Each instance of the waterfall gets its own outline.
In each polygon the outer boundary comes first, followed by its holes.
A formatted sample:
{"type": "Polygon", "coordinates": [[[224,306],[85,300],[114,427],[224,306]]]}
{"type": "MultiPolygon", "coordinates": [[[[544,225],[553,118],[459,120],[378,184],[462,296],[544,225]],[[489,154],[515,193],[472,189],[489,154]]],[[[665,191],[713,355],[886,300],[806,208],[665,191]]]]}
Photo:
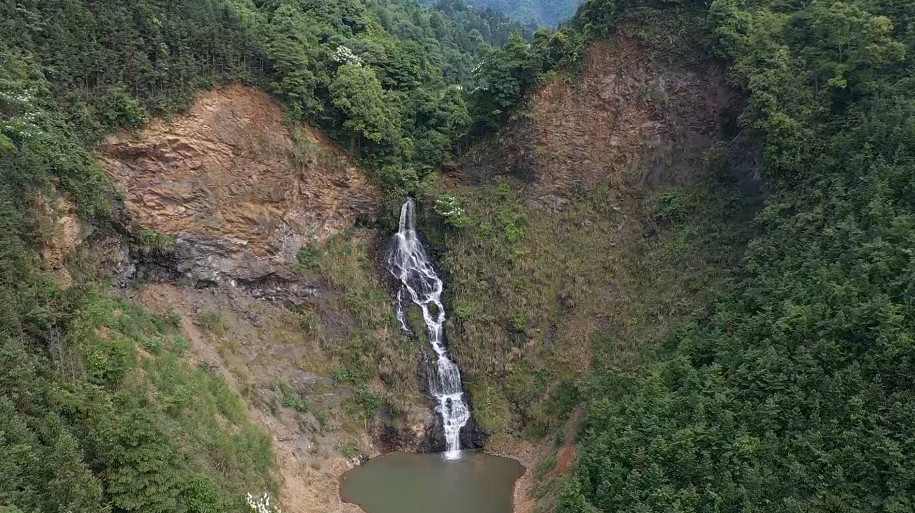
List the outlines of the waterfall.
{"type": "Polygon", "coordinates": [[[399,228],[388,262],[392,273],[403,284],[398,292],[397,315],[403,329],[409,332],[405,318],[405,305],[407,299],[421,308],[428,335],[429,341],[436,355],[436,376],[430,377],[430,389],[437,401],[437,411],[442,417],[447,450],[445,458],[454,459],[460,455],[460,429],[466,425],[470,418],[470,411],[463,399],[462,383],[458,367],[449,357],[445,346],[444,333],[445,312],[441,300],[443,282],[437,275],[424,250],[415,230],[415,202],[411,197],[402,205],[399,228]]]}

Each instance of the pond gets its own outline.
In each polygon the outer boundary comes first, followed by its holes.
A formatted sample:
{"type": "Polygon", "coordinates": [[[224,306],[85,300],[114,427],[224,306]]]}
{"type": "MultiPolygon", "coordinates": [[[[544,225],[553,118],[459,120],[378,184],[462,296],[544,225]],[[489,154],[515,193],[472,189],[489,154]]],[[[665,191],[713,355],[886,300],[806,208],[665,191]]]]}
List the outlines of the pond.
{"type": "Polygon", "coordinates": [[[524,472],[524,467],[516,460],[477,453],[461,453],[459,460],[447,460],[440,454],[421,454],[393,453],[372,460],[344,474],[341,480],[341,495],[344,501],[358,505],[368,513],[512,513],[512,502],[514,483],[524,472]]]}

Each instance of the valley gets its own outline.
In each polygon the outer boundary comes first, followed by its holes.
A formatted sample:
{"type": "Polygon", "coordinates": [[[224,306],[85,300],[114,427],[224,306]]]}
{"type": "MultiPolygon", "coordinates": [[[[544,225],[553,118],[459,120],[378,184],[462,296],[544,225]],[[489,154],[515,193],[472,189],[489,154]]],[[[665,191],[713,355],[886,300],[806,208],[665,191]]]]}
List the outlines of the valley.
{"type": "Polygon", "coordinates": [[[907,511],[915,490],[913,371],[913,110],[911,4],[892,0],[849,2],[590,0],[577,4],[375,0],[0,1],[0,513],[128,513],[482,511],[497,513],[780,511],[907,511]]]}

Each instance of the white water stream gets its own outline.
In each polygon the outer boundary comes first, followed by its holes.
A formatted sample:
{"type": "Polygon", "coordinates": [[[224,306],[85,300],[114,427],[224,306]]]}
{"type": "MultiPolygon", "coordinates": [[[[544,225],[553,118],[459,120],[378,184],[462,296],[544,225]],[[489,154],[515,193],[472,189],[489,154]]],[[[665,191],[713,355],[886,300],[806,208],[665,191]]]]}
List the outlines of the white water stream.
{"type": "Polygon", "coordinates": [[[448,356],[444,340],[445,311],[441,302],[443,282],[437,275],[424,250],[415,230],[415,202],[411,197],[402,205],[399,230],[395,237],[396,244],[389,257],[389,269],[399,279],[403,286],[398,293],[397,315],[403,329],[409,331],[405,321],[405,303],[404,290],[409,295],[409,299],[421,309],[427,330],[429,341],[437,356],[436,368],[438,380],[430,379],[430,388],[438,403],[437,410],[443,421],[447,452],[445,458],[454,459],[460,455],[460,429],[466,425],[470,418],[469,408],[463,399],[462,383],[458,367],[448,356]]]}

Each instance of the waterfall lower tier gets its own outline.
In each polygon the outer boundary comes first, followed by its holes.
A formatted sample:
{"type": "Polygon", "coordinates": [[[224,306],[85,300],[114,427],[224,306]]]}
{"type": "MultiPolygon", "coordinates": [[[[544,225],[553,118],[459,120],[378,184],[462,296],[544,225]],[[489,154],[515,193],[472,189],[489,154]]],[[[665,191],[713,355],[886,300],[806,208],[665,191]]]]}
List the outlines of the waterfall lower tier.
{"type": "Polygon", "coordinates": [[[391,273],[400,280],[402,287],[398,295],[397,315],[403,329],[409,331],[405,319],[405,305],[408,300],[421,309],[429,340],[436,356],[435,375],[430,380],[430,389],[437,401],[437,411],[442,417],[448,458],[457,458],[461,449],[460,430],[470,421],[470,410],[464,400],[460,372],[457,366],[448,356],[444,339],[445,312],[441,300],[443,282],[437,275],[426,254],[415,230],[415,201],[411,198],[402,205],[399,229],[388,262],[391,273]]]}

